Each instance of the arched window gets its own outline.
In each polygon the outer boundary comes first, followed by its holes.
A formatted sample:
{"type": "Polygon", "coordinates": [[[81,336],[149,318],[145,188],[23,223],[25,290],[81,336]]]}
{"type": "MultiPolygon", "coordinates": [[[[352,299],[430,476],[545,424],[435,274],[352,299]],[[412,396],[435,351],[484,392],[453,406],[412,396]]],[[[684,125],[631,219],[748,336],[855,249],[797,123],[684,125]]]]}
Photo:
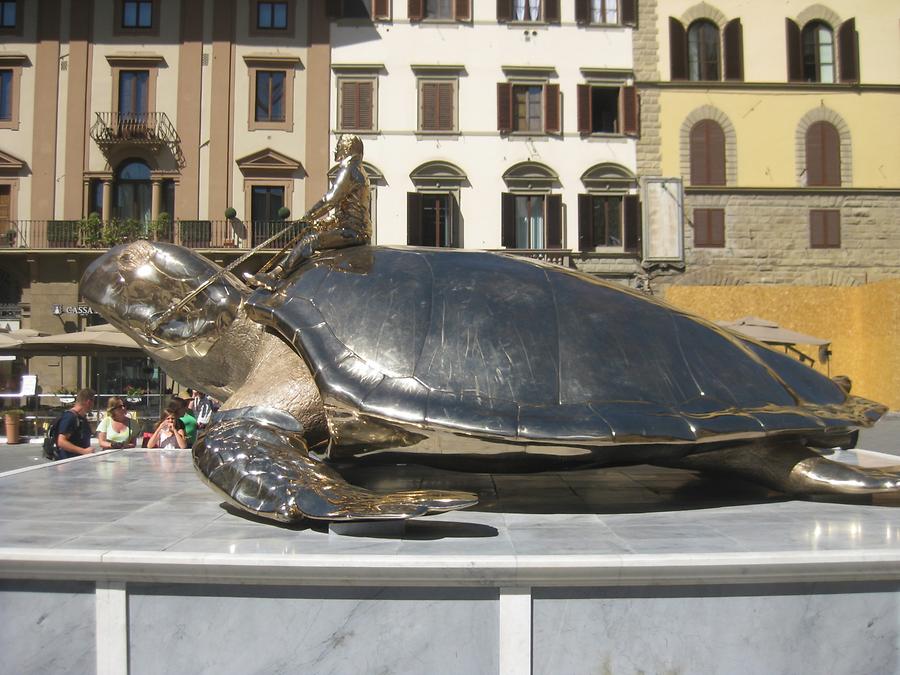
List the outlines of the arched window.
{"type": "Polygon", "coordinates": [[[834,125],[826,121],[821,121],[811,124],[806,133],[806,160],[807,186],[841,186],[841,170],[840,139],[839,134],[834,125]]]}
{"type": "Polygon", "coordinates": [[[149,166],[143,161],[135,159],[129,159],[121,163],[115,172],[115,202],[113,208],[114,216],[123,219],[133,219],[146,222],[151,219],[151,174],[149,166]]]}
{"type": "Polygon", "coordinates": [[[821,21],[814,21],[807,24],[802,31],[803,69],[803,79],[808,82],[814,82],[833,83],[835,72],[834,41],[832,29],[825,23],[821,21]]]}
{"type": "Polygon", "coordinates": [[[706,20],[698,20],[691,24],[688,30],[688,57],[689,79],[693,81],[715,81],[720,80],[720,47],[719,30],[713,22],[706,20]]]}
{"type": "Polygon", "coordinates": [[[725,136],[721,126],[715,121],[707,119],[700,121],[692,127],[690,134],[690,163],[691,185],[726,185],[725,156],[725,136]]]}

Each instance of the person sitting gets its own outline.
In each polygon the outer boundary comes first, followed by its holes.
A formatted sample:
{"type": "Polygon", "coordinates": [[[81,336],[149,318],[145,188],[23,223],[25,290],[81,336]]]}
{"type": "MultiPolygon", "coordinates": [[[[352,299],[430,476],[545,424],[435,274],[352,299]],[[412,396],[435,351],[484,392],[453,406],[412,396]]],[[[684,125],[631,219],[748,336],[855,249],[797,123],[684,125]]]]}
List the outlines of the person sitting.
{"type": "Polygon", "coordinates": [[[132,426],[132,419],[128,416],[126,407],[123,400],[118,397],[111,397],[108,402],[106,414],[97,427],[98,443],[102,449],[109,449],[132,448],[136,445],[134,432],[132,426]]]}
{"type": "Polygon", "coordinates": [[[244,275],[247,284],[252,287],[261,287],[272,291],[279,280],[285,279],[302,263],[319,250],[366,244],[371,240],[370,197],[370,183],[362,164],[363,146],[361,139],[354,135],[341,135],[337,142],[334,155],[335,161],[339,162],[337,174],[328,191],[306,214],[300,221],[306,225],[309,232],[300,238],[296,245],[282,257],[270,271],[244,275]]]}
{"type": "Polygon", "coordinates": [[[155,430],[149,439],[147,447],[151,449],[158,448],[179,448],[184,449],[188,448],[188,441],[183,424],[178,417],[178,409],[171,404],[167,408],[155,430]]]}
{"type": "Polygon", "coordinates": [[[95,400],[95,394],[92,389],[84,388],[77,393],[75,403],[71,409],[63,413],[58,426],[58,433],[56,441],[59,458],[64,459],[92,453],[91,440],[91,428],[86,416],[93,408],[95,400]]]}

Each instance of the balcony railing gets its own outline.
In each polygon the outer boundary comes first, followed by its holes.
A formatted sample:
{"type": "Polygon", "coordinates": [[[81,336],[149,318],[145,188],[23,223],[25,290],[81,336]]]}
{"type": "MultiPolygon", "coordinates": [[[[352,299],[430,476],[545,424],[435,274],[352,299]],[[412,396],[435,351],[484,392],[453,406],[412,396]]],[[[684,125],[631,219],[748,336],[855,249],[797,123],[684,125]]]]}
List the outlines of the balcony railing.
{"type": "Polygon", "coordinates": [[[248,249],[289,227],[287,232],[267,245],[265,249],[279,249],[290,241],[299,230],[299,225],[278,221],[247,221],[238,228],[229,220],[185,220],[144,222],[130,219],[115,219],[103,222],[90,219],[78,220],[28,220],[4,221],[5,231],[0,226],[0,249],[102,249],[121,243],[142,239],[169,242],[195,249],[248,249]],[[246,237],[238,236],[238,231],[246,237]]]}
{"type": "Polygon", "coordinates": [[[184,166],[184,160],[177,131],[165,113],[161,112],[133,113],[107,112],[97,112],[89,134],[104,154],[108,155],[111,150],[126,144],[147,146],[155,152],[164,147],[171,151],[179,166],[184,166]]]}

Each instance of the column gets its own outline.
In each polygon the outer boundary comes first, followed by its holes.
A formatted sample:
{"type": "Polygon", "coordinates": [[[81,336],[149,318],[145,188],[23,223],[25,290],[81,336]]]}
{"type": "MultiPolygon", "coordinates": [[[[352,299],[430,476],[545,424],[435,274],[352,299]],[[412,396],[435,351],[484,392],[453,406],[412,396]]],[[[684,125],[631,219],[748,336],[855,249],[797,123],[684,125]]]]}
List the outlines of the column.
{"type": "Polygon", "coordinates": [[[158,220],[160,210],[161,192],[161,186],[162,182],[160,178],[152,178],[151,205],[151,220],[154,221],[158,220]]]}
{"type": "Polygon", "coordinates": [[[112,215],[111,211],[112,193],[112,183],[111,179],[104,179],[102,189],[102,220],[107,221],[111,219],[112,215]]]}

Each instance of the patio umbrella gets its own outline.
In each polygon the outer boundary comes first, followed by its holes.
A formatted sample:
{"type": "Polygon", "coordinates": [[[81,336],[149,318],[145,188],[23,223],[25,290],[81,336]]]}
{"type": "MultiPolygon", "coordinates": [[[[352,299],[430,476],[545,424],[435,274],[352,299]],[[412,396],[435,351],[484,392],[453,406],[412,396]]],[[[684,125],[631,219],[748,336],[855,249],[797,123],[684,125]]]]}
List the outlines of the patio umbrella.
{"type": "Polygon", "coordinates": [[[49,355],[95,355],[100,353],[121,352],[129,352],[142,353],[139,346],[134,340],[118,330],[113,329],[94,330],[26,338],[21,343],[17,351],[28,356],[49,355]]]}
{"type": "Polygon", "coordinates": [[[812,363],[812,359],[794,348],[796,344],[819,346],[819,361],[823,363],[828,362],[830,340],[824,339],[783,328],[773,321],[757,317],[749,316],[732,321],[719,321],[715,323],[720,326],[767,344],[782,346],[794,353],[802,360],[808,360],[812,363]]]}

